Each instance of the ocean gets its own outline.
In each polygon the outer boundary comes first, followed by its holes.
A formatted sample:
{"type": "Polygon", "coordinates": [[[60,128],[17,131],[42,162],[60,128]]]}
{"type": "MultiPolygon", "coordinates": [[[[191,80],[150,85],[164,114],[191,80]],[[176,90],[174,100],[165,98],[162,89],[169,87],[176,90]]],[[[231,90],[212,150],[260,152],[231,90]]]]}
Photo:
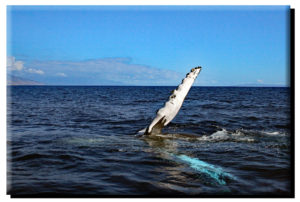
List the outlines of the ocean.
{"type": "Polygon", "coordinates": [[[291,195],[293,172],[292,174],[291,141],[291,121],[290,88],[278,87],[192,87],[175,119],[163,129],[163,134],[156,137],[145,137],[139,132],[150,124],[158,109],[162,107],[175,87],[101,86],[7,86],[7,193],[13,196],[40,196],[103,197],[112,196],[163,197],[258,196],[283,197],[291,195]]]}

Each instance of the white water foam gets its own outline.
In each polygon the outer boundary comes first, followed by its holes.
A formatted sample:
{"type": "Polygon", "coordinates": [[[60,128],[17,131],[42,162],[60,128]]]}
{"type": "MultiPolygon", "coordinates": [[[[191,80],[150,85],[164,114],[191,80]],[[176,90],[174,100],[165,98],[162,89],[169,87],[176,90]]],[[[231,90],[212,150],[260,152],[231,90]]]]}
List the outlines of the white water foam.
{"type": "MultiPolygon", "coordinates": [[[[186,134],[172,133],[168,133],[156,134],[156,137],[159,137],[169,139],[180,139],[193,140],[197,140],[203,142],[224,142],[228,141],[235,142],[247,142],[251,143],[256,141],[258,140],[254,137],[262,136],[283,137],[287,135],[285,133],[277,131],[258,131],[246,130],[242,129],[233,131],[229,131],[223,128],[220,128],[222,129],[209,135],[204,135],[199,137],[198,135],[194,134],[186,134]]],[[[146,129],[145,129],[138,131],[138,135],[143,135],[146,129]]]]}
{"type": "Polygon", "coordinates": [[[220,131],[218,131],[214,133],[211,135],[205,135],[198,138],[196,138],[200,141],[215,142],[227,141],[244,142],[254,142],[255,140],[254,138],[248,137],[242,132],[241,131],[237,131],[232,133],[226,130],[227,129],[223,129],[220,131]]]}
{"type": "Polygon", "coordinates": [[[261,130],[263,131],[249,130],[243,130],[243,132],[251,134],[256,134],[261,136],[265,136],[282,137],[289,135],[288,134],[282,131],[269,131],[261,130]]]}
{"type": "Polygon", "coordinates": [[[264,135],[273,136],[287,136],[285,135],[287,134],[283,133],[276,131],[271,132],[269,131],[262,131],[260,132],[264,135]]]}

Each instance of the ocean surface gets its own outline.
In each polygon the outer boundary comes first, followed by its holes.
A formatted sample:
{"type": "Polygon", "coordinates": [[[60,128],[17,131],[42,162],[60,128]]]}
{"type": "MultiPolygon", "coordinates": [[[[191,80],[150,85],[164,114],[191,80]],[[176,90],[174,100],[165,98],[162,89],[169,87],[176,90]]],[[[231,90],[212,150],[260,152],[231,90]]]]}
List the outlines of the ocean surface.
{"type": "Polygon", "coordinates": [[[291,192],[291,143],[290,88],[252,87],[192,87],[180,111],[174,120],[162,130],[164,134],[154,137],[143,137],[140,131],[150,124],[158,109],[162,107],[175,87],[164,87],[64,86],[12,86],[8,88],[7,107],[7,193],[14,196],[27,195],[62,196],[156,196],[262,196],[289,196],[291,192]]]}

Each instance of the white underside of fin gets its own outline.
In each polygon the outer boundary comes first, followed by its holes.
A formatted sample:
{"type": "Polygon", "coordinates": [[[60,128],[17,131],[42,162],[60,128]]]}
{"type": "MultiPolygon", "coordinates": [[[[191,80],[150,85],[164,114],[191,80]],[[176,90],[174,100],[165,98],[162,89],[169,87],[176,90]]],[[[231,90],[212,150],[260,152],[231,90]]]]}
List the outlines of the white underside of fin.
{"type": "Polygon", "coordinates": [[[145,132],[145,134],[156,134],[160,132],[162,128],[172,121],[175,117],[179,111],[183,103],[185,98],[189,91],[191,87],[201,70],[201,67],[196,67],[191,70],[182,81],[182,82],[173,92],[169,99],[161,109],[159,109],[156,116],[149,126],[145,132]]]}

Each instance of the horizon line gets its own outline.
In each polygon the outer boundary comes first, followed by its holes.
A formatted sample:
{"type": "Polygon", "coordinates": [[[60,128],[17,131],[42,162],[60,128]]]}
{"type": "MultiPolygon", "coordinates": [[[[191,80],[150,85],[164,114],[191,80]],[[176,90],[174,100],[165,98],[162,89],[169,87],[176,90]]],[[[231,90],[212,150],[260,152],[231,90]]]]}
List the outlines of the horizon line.
{"type": "MultiPolygon", "coordinates": [[[[16,86],[50,86],[71,87],[85,87],[83,86],[90,87],[111,87],[176,87],[179,85],[71,85],[57,84],[59,85],[53,84],[37,84],[30,85],[6,85],[7,87],[16,86]]],[[[269,84],[271,85],[228,85],[212,86],[208,86],[204,85],[202,86],[196,85],[191,87],[285,87],[289,88],[291,86],[279,85],[273,85],[269,84]]]]}

